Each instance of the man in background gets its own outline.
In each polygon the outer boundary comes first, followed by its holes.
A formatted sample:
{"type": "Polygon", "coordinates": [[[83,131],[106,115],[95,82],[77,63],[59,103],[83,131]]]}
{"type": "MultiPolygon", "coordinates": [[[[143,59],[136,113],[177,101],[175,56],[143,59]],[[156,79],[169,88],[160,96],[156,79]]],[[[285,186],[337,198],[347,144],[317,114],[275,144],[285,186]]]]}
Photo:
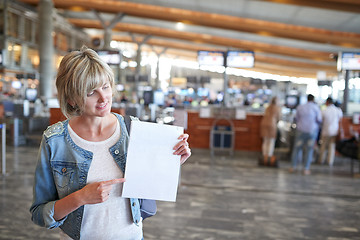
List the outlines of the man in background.
{"type": "Polygon", "coordinates": [[[321,141],[320,156],[318,161],[322,164],[325,162],[325,158],[327,153],[327,163],[331,166],[333,165],[335,154],[335,144],[336,138],[339,132],[339,125],[342,118],[343,114],[340,108],[336,107],[333,103],[333,100],[330,96],[326,101],[326,108],[322,111],[322,115],[323,123],[322,121],[321,141]]]}
{"type": "Polygon", "coordinates": [[[307,103],[301,105],[296,108],[295,123],[296,121],[296,131],[294,144],[291,157],[292,165],[289,171],[294,172],[297,166],[298,160],[298,156],[300,152],[304,151],[305,162],[304,175],[310,175],[310,166],[312,161],[314,146],[317,137],[319,132],[319,126],[322,120],[321,113],[319,106],[314,102],[314,96],[310,93],[307,98],[307,103]]]}

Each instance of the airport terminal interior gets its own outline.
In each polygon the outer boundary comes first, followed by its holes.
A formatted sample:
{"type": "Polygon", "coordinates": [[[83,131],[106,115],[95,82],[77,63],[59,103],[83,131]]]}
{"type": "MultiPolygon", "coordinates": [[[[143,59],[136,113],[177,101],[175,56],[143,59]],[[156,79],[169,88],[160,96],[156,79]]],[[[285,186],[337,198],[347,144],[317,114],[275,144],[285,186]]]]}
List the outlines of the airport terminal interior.
{"type": "Polygon", "coordinates": [[[85,46],[94,49],[99,56],[113,71],[115,82],[111,111],[123,115],[134,116],[145,122],[182,127],[189,136],[188,140],[192,155],[181,167],[175,202],[157,200],[157,214],[143,221],[144,239],[215,240],[239,239],[252,240],[295,240],[306,239],[331,240],[360,239],[360,139],[360,2],[356,0],[294,0],[290,1],[264,0],[186,0],[178,1],[156,0],[72,0],[0,0],[0,156],[0,239],[60,239],[60,228],[48,229],[37,226],[31,220],[30,208],[33,196],[34,177],[40,143],[48,126],[66,119],[59,107],[55,79],[61,59],[69,52],[85,46]],[[297,168],[293,170],[291,161],[297,129],[296,115],[298,107],[306,103],[309,94],[313,95],[320,111],[327,110],[326,101],[330,96],[342,115],[333,164],[320,161],[321,131],[314,142],[310,171],[305,171],[305,157],[300,154],[297,168]],[[265,111],[276,96],[281,115],[276,125],[276,137],[274,141],[274,164],[263,164],[261,124],[265,111]],[[339,147],[341,143],[353,144],[345,152],[339,147]]]}

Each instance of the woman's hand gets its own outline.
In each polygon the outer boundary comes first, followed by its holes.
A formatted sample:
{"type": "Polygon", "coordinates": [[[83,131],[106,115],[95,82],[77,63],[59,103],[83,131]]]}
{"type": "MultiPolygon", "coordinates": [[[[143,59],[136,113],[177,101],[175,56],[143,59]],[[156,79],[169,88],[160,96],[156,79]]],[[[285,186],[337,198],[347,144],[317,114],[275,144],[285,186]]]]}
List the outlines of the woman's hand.
{"type": "Polygon", "coordinates": [[[81,191],[81,196],[83,202],[84,200],[84,205],[87,204],[94,204],[104,202],[108,200],[113,183],[114,184],[126,182],[124,178],[120,178],[118,179],[114,179],[106,181],[92,183],[87,185],[83,188],[79,191],[81,191]]]}
{"type": "Polygon", "coordinates": [[[187,141],[189,137],[189,135],[187,134],[181,134],[178,139],[181,140],[181,141],[174,146],[173,150],[175,150],[174,153],[174,155],[181,155],[180,163],[183,164],[191,155],[191,150],[187,141]]]}
{"type": "Polygon", "coordinates": [[[108,200],[111,189],[113,184],[121,183],[126,181],[123,177],[118,179],[114,179],[107,181],[97,182],[86,185],[85,187],[57,201],[56,202],[54,208],[54,219],[58,221],[85,204],[94,204],[103,202],[108,200]]]}

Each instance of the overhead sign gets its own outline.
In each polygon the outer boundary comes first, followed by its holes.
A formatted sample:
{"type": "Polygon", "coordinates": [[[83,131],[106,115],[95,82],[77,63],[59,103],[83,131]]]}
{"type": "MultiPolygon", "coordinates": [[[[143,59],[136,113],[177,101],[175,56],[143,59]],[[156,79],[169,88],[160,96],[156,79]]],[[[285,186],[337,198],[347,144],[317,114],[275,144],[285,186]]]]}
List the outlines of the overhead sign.
{"type": "Polygon", "coordinates": [[[218,51],[198,51],[198,61],[199,65],[218,66],[224,66],[224,52],[218,51]]]}
{"type": "Polygon", "coordinates": [[[108,64],[111,65],[119,65],[121,62],[121,56],[119,51],[114,51],[102,50],[97,51],[97,52],[100,58],[108,64]]]}
{"type": "Polygon", "coordinates": [[[227,54],[227,67],[247,68],[251,68],[254,67],[254,60],[255,60],[253,51],[228,51],[227,54]]]}
{"type": "Polygon", "coordinates": [[[337,65],[338,71],[345,70],[360,70],[360,52],[340,52],[340,53],[338,57],[338,63],[337,65]]]}

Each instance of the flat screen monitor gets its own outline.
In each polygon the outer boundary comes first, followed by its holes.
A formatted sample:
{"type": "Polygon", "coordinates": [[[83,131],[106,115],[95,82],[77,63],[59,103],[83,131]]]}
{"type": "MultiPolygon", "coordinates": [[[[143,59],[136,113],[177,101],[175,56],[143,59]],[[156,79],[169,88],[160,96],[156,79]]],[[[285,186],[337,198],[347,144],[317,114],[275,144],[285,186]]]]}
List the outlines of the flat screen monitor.
{"type": "Polygon", "coordinates": [[[211,77],[207,76],[201,76],[200,79],[200,83],[205,84],[206,83],[210,83],[211,81],[211,77]]]}
{"type": "Polygon", "coordinates": [[[355,112],[354,114],[353,112],[353,118],[352,121],[353,119],[353,124],[360,124],[360,113],[359,112],[355,112]]]}
{"type": "Polygon", "coordinates": [[[338,71],[345,70],[360,70],[360,52],[340,52],[338,58],[337,67],[338,71]]]}
{"type": "Polygon", "coordinates": [[[252,51],[228,51],[226,60],[227,62],[227,67],[246,68],[250,68],[254,67],[254,60],[255,62],[254,52],[252,51]]]}
{"type": "Polygon", "coordinates": [[[143,94],[144,103],[145,105],[149,105],[149,104],[153,103],[153,91],[144,91],[143,94]]]}
{"type": "Polygon", "coordinates": [[[160,91],[154,91],[153,99],[153,103],[159,106],[164,106],[165,104],[165,96],[164,92],[160,91]]]}
{"type": "Polygon", "coordinates": [[[299,96],[295,95],[289,95],[285,97],[285,105],[287,108],[294,109],[299,105],[299,96]]]}
{"type": "Polygon", "coordinates": [[[111,65],[120,65],[121,61],[121,56],[119,51],[114,51],[102,50],[97,51],[97,52],[100,58],[108,64],[111,65]]]}
{"type": "Polygon", "coordinates": [[[198,88],[197,93],[198,96],[203,97],[208,97],[209,95],[209,90],[206,88],[198,88]]]}
{"type": "Polygon", "coordinates": [[[36,100],[37,96],[37,91],[38,93],[37,89],[33,88],[27,88],[25,91],[25,98],[30,101],[33,102],[36,100]]]}
{"type": "Polygon", "coordinates": [[[125,79],[126,77],[126,81],[127,83],[131,82],[135,82],[135,75],[126,75],[125,79]]]}
{"type": "Polygon", "coordinates": [[[11,86],[12,84],[12,88],[16,89],[20,89],[22,85],[21,81],[12,81],[11,86]]]}
{"type": "Polygon", "coordinates": [[[199,65],[216,66],[224,66],[224,52],[218,51],[198,51],[198,61],[199,65]]]}
{"type": "Polygon", "coordinates": [[[197,83],[197,77],[195,76],[187,76],[186,79],[187,79],[187,83],[197,83]]]}

